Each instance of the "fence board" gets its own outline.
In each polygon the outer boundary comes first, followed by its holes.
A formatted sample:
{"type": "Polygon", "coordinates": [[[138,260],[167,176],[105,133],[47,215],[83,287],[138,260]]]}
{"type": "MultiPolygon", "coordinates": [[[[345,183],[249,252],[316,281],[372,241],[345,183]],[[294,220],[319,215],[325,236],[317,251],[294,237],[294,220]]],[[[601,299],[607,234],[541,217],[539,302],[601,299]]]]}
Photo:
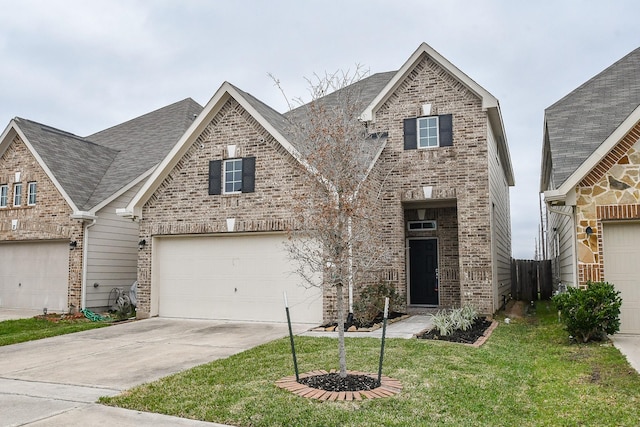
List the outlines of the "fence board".
{"type": "Polygon", "coordinates": [[[511,269],[512,283],[512,298],[516,300],[527,301],[535,301],[539,299],[546,300],[551,298],[552,294],[552,285],[551,260],[536,261],[532,260],[520,260],[512,259],[511,269]]]}

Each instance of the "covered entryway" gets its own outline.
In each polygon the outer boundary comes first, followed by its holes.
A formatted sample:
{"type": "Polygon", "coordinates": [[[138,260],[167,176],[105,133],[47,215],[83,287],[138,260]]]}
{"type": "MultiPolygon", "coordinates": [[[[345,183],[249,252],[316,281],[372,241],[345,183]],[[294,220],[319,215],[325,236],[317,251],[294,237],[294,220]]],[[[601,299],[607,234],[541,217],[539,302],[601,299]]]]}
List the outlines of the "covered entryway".
{"type": "Polygon", "coordinates": [[[606,281],[613,284],[621,293],[622,300],[620,333],[627,333],[640,334],[640,244],[640,223],[605,223],[603,238],[604,262],[604,276],[606,281]]]}
{"type": "Polygon", "coordinates": [[[438,274],[438,262],[437,239],[433,238],[423,239],[408,239],[409,245],[409,304],[414,305],[424,305],[435,306],[439,305],[438,274]]]}
{"type": "Polygon", "coordinates": [[[286,317],[282,292],[286,291],[291,311],[292,321],[319,324],[322,320],[322,291],[316,288],[306,289],[297,275],[293,274],[294,266],[289,259],[284,245],[286,235],[254,233],[242,235],[157,237],[153,239],[152,282],[152,300],[157,297],[157,311],[159,316],[168,317],[254,321],[285,322],[286,317]]]}
{"type": "Polygon", "coordinates": [[[69,246],[68,241],[56,241],[52,242],[13,242],[0,244],[0,307],[8,308],[31,309],[41,311],[45,308],[51,312],[63,312],[67,310],[69,263],[69,246]]]}

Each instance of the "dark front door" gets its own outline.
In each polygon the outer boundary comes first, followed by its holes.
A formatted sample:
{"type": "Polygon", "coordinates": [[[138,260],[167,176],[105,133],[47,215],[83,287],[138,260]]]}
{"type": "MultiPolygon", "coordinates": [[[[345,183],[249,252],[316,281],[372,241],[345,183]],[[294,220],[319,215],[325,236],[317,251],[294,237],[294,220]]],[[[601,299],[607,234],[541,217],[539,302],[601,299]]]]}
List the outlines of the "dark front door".
{"type": "Polygon", "coordinates": [[[437,239],[425,239],[415,240],[409,240],[410,286],[410,304],[417,305],[439,305],[437,271],[438,267],[437,244],[437,239]]]}

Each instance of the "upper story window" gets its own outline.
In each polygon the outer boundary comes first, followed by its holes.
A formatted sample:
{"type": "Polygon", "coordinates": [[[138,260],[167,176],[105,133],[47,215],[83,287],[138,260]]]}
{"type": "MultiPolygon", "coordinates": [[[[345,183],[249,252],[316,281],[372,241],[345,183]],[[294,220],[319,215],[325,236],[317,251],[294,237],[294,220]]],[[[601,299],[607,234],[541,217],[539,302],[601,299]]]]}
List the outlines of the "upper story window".
{"type": "Polygon", "coordinates": [[[7,184],[3,184],[1,185],[0,186],[0,208],[2,208],[7,207],[8,203],[8,190],[9,188],[7,184]]]}
{"type": "Polygon", "coordinates": [[[418,148],[424,148],[435,147],[439,146],[439,137],[438,116],[431,116],[429,117],[423,117],[417,119],[418,132],[418,148]]]}
{"type": "Polygon", "coordinates": [[[22,183],[15,183],[14,186],[14,190],[13,207],[17,207],[21,206],[22,202],[22,183]]]}
{"type": "Polygon", "coordinates": [[[452,114],[446,115],[432,116],[404,119],[404,149],[406,150],[453,146],[452,114]]]}
{"type": "Polygon", "coordinates": [[[240,158],[225,160],[214,160],[209,162],[209,187],[208,191],[210,195],[247,193],[254,192],[255,182],[255,157],[240,158]]]}
{"type": "Polygon", "coordinates": [[[36,191],[37,185],[36,187],[36,182],[29,182],[28,185],[28,205],[32,206],[36,204],[36,191]]]}
{"type": "Polygon", "coordinates": [[[226,194],[238,193],[242,191],[242,159],[233,159],[224,161],[224,180],[223,185],[225,195],[226,194]]]}

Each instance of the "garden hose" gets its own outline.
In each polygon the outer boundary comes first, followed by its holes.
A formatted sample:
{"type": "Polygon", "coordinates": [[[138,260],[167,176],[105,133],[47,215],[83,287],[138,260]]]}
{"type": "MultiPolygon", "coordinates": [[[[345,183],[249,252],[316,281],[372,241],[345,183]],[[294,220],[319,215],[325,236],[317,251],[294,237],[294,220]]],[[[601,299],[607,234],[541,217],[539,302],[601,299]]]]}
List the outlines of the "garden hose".
{"type": "Polygon", "coordinates": [[[103,316],[93,312],[87,309],[82,309],[81,311],[85,316],[87,318],[91,321],[94,322],[103,321],[107,320],[108,317],[103,316]]]}

